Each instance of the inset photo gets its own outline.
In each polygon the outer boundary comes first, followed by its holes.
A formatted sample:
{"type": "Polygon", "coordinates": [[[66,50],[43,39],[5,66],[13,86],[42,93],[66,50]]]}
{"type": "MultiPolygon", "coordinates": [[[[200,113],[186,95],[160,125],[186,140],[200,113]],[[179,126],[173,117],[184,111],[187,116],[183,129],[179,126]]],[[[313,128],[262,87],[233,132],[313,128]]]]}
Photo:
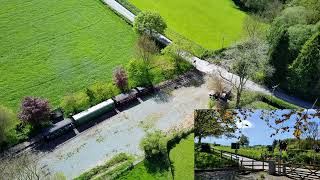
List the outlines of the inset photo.
{"type": "Polygon", "coordinates": [[[228,180],[239,179],[250,179],[254,180],[259,179],[320,179],[320,110],[265,110],[259,109],[253,110],[245,109],[238,109],[222,111],[216,110],[203,109],[195,111],[194,116],[195,167],[195,180],[218,179],[228,180]]]}

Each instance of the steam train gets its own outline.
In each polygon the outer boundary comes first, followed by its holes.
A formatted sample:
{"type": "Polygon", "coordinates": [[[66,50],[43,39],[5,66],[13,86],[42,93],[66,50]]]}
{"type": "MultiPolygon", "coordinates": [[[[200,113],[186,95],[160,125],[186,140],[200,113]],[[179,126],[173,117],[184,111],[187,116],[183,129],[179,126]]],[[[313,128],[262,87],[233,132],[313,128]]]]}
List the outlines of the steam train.
{"type": "Polygon", "coordinates": [[[135,100],[139,97],[144,95],[148,93],[151,89],[146,88],[142,87],[137,87],[125,93],[122,93],[116,96],[106,100],[86,110],[74,115],[69,118],[63,118],[63,113],[60,111],[53,112],[52,117],[54,125],[44,130],[43,134],[43,138],[48,141],[64,134],[70,131],[75,127],[82,125],[91,121],[108,112],[115,110],[115,108],[122,106],[130,102],[135,100]]]}

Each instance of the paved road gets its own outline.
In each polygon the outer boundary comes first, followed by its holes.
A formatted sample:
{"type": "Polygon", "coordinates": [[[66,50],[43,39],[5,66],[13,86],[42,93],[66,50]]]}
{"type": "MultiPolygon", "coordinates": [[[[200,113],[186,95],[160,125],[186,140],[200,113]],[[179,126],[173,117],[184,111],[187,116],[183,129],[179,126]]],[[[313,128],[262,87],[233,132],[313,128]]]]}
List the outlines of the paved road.
{"type": "MultiPolygon", "coordinates": [[[[253,91],[262,92],[268,94],[273,94],[273,95],[290,103],[295,104],[301,107],[306,108],[311,108],[313,104],[302,100],[298,98],[290,96],[282,92],[278,91],[273,91],[267,88],[261,86],[251,81],[247,81],[246,88],[253,91]]],[[[222,75],[230,80],[236,81],[240,81],[238,76],[228,72],[227,70],[203,60],[199,59],[198,57],[186,56],[185,56],[187,60],[191,62],[198,70],[207,73],[217,73],[220,71],[222,75]]],[[[114,0],[102,0],[109,6],[116,11],[121,14],[132,22],[134,21],[135,15],[128,10],[120,4],[114,0]]],[[[165,44],[168,45],[173,42],[172,41],[166,37],[160,34],[159,34],[157,38],[165,44]]],[[[314,108],[318,108],[320,107],[316,107],[314,108]]]]}
{"type": "Polygon", "coordinates": [[[42,164],[46,164],[51,172],[63,172],[68,179],[74,178],[83,172],[104,162],[120,152],[124,152],[140,156],[144,154],[139,148],[139,144],[141,140],[145,135],[146,131],[156,129],[167,130],[173,126],[186,122],[193,116],[194,109],[203,108],[207,108],[208,96],[209,91],[203,78],[199,77],[199,79],[192,80],[191,82],[198,82],[202,80],[203,84],[197,84],[172,90],[171,88],[157,93],[147,98],[142,99],[135,105],[111,117],[103,117],[99,123],[84,131],[79,130],[80,134],[62,143],[54,142],[38,147],[39,153],[38,155],[42,164]],[[50,145],[54,148],[47,149],[50,145]],[[59,146],[54,147],[55,143],[59,146]]]}

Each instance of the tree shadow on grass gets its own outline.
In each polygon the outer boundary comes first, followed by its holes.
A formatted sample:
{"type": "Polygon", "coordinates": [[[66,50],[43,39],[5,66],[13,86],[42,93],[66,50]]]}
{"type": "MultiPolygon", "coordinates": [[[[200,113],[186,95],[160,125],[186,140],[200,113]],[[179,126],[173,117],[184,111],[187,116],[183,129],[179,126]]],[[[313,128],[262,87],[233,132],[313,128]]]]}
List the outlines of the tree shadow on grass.
{"type": "Polygon", "coordinates": [[[143,162],[146,169],[148,173],[153,174],[162,173],[168,171],[169,171],[169,167],[170,165],[169,163],[164,161],[163,159],[162,161],[155,159],[145,159],[144,162],[143,162]]]}

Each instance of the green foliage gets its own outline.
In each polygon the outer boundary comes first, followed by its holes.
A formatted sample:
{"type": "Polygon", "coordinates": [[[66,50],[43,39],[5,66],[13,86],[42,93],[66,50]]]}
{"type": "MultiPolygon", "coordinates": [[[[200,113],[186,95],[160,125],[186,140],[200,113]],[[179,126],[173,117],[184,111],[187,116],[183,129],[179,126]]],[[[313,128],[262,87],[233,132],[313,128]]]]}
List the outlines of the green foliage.
{"type": "Polygon", "coordinates": [[[275,71],[271,79],[272,80],[268,80],[268,83],[273,86],[279,84],[279,82],[282,87],[286,85],[286,79],[288,72],[288,66],[290,62],[289,55],[289,38],[286,30],[282,27],[276,32],[277,34],[272,42],[271,47],[269,51],[269,63],[274,67],[275,71]]]}
{"type": "Polygon", "coordinates": [[[167,150],[167,138],[165,134],[161,131],[157,130],[159,131],[157,131],[150,133],[150,132],[144,137],[140,143],[140,148],[144,150],[146,159],[148,160],[162,162],[163,164],[167,164],[168,163],[167,150]]]}
{"type": "Polygon", "coordinates": [[[293,6],[303,6],[310,10],[312,14],[311,13],[310,19],[311,21],[316,22],[320,20],[320,1],[316,0],[292,0],[292,2],[290,4],[293,6]]]}
{"type": "Polygon", "coordinates": [[[292,61],[297,58],[298,54],[299,56],[300,51],[307,40],[319,30],[316,25],[303,25],[297,24],[299,25],[295,25],[288,28],[289,41],[289,45],[290,55],[289,53],[290,58],[292,61]]]}
{"type": "Polygon", "coordinates": [[[88,171],[83,173],[78,177],[73,180],[88,180],[93,178],[93,177],[106,171],[112,167],[118,164],[122,163],[126,161],[132,161],[132,157],[124,153],[121,153],[113,157],[104,164],[105,165],[98,166],[88,171]]]}
{"type": "Polygon", "coordinates": [[[130,26],[98,0],[81,1],[75,0],[61,1],[63,2],[51,1],[38,1],[32,5],[27,5],[22,11],[18,9],[11,9],[11,7],[18,7],[22,3],[15,1],[10,1],[2,2],[0,9],[0,14],[6,14],[0,17],[0,24],[7,24],[1,31],[0,66],[1,77],[0,96],[2,104],[14,111],[18,110],[19,104],[22,98],[26,96],[34,96],[47,98],[54,108],[59,105],[62,97],[68,93],[82,90],[96,82],[107,82],[112,80],[112,69],[121,64],[126,65],[133,56],[133,47],[136,40],[137,36],[130,26]],[[74,12],[80,12],[76,16],[74,12]],[[51,10],[47,10],[48,6],[51,10]]]}
{"type": "Polygon", "coordinates": [[[195,151],[195,168],[200,169],[206,169],[219,168],[223,168],[228,167],[237,166],[237,164],[235,161],[228,159],[222,157],[222,159],[219,154],[214,153],[210,153],[198,152],[196,149],[195,151]]]}
{"type": "Polygon", "coordinates": [[[290,90],[296,94],[300,95],[302,97],[312,100],[315,98],[320,97],[320,40],[320,32],[318,32],[307,41],[297,59],[293,63],[290,67],[290,90]]]}
{"type": "Polygon", "coordinates": [[[135,18],[134,24],[133,26],[136,32],[137,32],[140,34],[144,34],[146,30],[149,34],[158,33],[163,34],[167,26],[163,18],[158,13],[154,12],[146,11],[147,12],[142,12],[138,14],[135,18]]]}
{"type": "Polygon", "coordinates": [[[86,93],[82,92],[78,92],[78,93],[71,94],[63,97],[61,102],[61,106],[64,111],[65,115],[69,116],[75,113],[81,112],[82,111],[90,107],[90,101],[89,97],[86,93]]]}
{"type": "Polygon", "coordinates": [[[287,27],[298,24],[310,24],[311,22],[310,17],[312,13],[310,10],[302,6],[296,6],[292,7],[289,7],[283,10],[280,16],[278,16],[275,20],[275,22],[280,23],[287,27]]]}
{"type": "Polygon", "coordinates": [[[239,142],[241,146],[248,146],[249,144],[249,138],[246,136],[242,134],[240,137],[239,142]]]}
{"type": "Polygon", "coordinates": [[[145,62],[141,60],[137,60],[135,59],[130,61],[127,67],[128,74],[131,85],[132,86],[146,86],[148,87],[152,85],[152,80],[153,78],[151,73],[150,75],[148,68],[149,68],[145,62]]]}
{"type": "Polygon", "coordinates": [[[4,107],[0,106],[0,149],[1,151],[2,147],[6,145],[8,141],[8,137],[11,130],[14,126],[15,122],[15,118],[13,112],[12,112],[8,109],[4,107]]]}
{"type": "Polygon", "coordinates": [[[89,96],[91,105],[95,105],[112,97],[118,94],[119,92],[119,90],[111,83],[100,83],[102,82],[92,85],[89,89],[89,93],[90,91],[92,95],[90,97],[88,93],[86,94],[89,96]]]}

